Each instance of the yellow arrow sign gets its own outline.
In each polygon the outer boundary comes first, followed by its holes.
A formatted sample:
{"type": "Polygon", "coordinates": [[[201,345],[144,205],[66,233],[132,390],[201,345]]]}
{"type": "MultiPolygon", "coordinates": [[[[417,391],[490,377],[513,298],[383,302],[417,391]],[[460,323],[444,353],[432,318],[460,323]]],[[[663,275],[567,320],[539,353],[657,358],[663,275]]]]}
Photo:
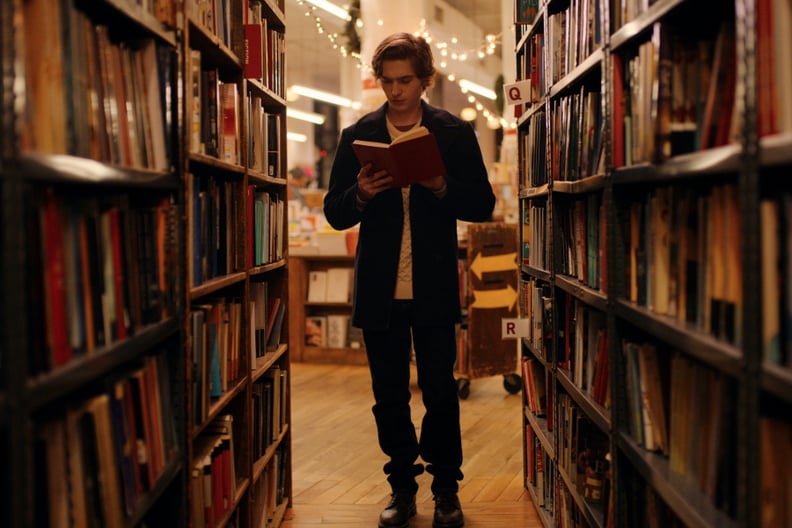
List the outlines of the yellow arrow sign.
{"type": "Polygon", "coordinates": [[[473,290],[474,300],[470,307],[473,308],[506,308],[513,309],[518,297],[518,292],[510,284],[506,288],[491,290],[473,290]]]}
{"type": "Polygon", "coordinates": [[[487,272],[505,271],[513,269],[517,269],[516,256],[517,258],[517,252],[487,256],[483,256],[479,252],[475,257],[469,268],[476,276],[480,281],[482,273],[487,272]]]}

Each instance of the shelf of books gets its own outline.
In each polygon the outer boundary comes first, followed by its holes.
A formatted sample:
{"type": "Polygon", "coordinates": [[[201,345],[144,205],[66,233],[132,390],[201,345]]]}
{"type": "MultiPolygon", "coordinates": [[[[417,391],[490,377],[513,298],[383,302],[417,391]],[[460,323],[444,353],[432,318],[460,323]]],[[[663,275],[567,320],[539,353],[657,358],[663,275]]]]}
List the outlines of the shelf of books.
{"type": "Polygon", "coordinates": [[[792,163],[792,100],[784,88],[792,79],[792,67],[783,57],[791,42],[792,4],[779,1],[692,2],[687,0],[627,1],[548,1],[515,3],[517,80],[532,80],[529,100],[517,107],[520,180],[522,315],[531,320],[532,335],[523,339],[526,486],[537,501],[544,525],[745,527],[789,525],[792,515],[787,501],[792,485],[782,466],[792,447],[792,362],[789,357],[790,271],[789,179],[784,177],[792,163]]]}
{"type": "Polygon", "coordinates": [[[351,325],[354,255],[295,255],[290,257],[290,298],[292,302],[289,316],[294,358],[308,362],[325,362],[347,364],[366,364],[366,357],[361,330],[351,325]]]}
{"type": "Polygon", "coordinates": [[[2,4],[2,163],[1,168],[3,232],[2,366],[0,440],[4,448],[2,524],[9,526],[64,526],[68,524],[128,526],[178,524],[185,515],[183,440],[184,347],[180,325],[183,308],[180,181],[178,173],[176,82],[179,66],[174,12],[130,7],[124,3],[107,1],[91,3],[32,0],[2,4]]]}
{"type": "Polygon", "coordinates": [[[180,2],[161,0],[139,4],[122,0],[29,0],[2,2],[0,178],[2,224],[0,358],[0,445],[3,449],[0,514],[3,526],[279,526],[291,501],[289,371],[285,235],[285,111],[282,38],[285,28],[282,2],[180,2]],[[260,25],[261,74],[247,79],[243,55],[246,21],[260,25]],[[260,126],[254,152],[249,114],[256,114],[260,126]],[[273,332],[266,336],[258,322],[272,319],[273,332]]]}
{"type": "Polygon", "coordinates": [[[186,2],[184,57],[185,164],[184,177],[186,220],[187,333],[189,492],[190,523],[194,526],[280,526],[291,500],[289,379],[287,258],[285,247],[286,217],[284,46],[285,25],[283,4],[251,0],[227,2],[186,2]]]}

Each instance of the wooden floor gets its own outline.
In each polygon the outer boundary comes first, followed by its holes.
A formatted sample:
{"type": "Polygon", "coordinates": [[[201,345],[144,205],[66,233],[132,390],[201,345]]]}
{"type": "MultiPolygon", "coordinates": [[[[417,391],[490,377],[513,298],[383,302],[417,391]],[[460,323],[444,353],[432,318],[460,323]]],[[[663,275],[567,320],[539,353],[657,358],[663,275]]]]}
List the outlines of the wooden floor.
{"type": "MultiPolygon", "coordinates": [[[[313,528],[324,526],[343,528],[371,528],[376,526],[378,515],[387,502],[391,492],[381,468],[387,460],[379,450],[371,407],[372,399],[367,367],[292,363],[293,508],[282,528],[313,528]]],[[[464,458],[462,470],[465,475],[459,494],[468,528],[539,528],[541,524],[531,501],[523,486],[522,467],[520,397],[508,393],[503,387],[503,377],[473,379],[469,397],[461,402],[461,418],[464,458]]],[[[430,528],[433,510],[429,474],[419,476],[418,514],[410,524],[411,528],[430,528]]],[[[423,412],[413,370],[413,421],[419,426],[423,412]]]]}

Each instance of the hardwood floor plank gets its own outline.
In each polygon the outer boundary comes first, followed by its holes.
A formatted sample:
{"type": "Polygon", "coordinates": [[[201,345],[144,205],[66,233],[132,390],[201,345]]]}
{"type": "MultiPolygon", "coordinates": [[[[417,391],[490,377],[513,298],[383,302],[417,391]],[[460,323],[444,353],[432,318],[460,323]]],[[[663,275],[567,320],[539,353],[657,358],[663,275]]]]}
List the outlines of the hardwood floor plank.
{"type": "MultiPolygon", "coordinates": [[[[387,460],[379,449],[371,406],[373,402],[368,370],[366,366],[292,363],[292,459],[294,503],[282,528],[317,528],[321,527],[358,528],[375,526],[379,514],[390,496],[390,489],[381,470],[387,460]]],[[[523,485],[522,462],[522,429],[520,396],[506,393],[500,377],[472,380],[469,398],[460,402],[464,460],[462,471],[465,475],[459,493],[468,528],[537,528],[541,526],[538,515],[523,485]]],[[[434,506],[431,490],[431,474],[418,476],[419,490],[417,498],[419,513],[410,523],[411,528],[430,528],[434,506]]],[[[413,369],[413,420],[419,435],[423,408],[413,369]]]]}

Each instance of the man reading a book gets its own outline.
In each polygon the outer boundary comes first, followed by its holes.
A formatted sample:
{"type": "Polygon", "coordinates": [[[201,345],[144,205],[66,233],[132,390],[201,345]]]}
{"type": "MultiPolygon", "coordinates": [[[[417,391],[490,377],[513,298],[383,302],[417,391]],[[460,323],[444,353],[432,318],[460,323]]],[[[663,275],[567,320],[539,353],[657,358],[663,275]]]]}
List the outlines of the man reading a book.
{"type": "Polygon", "coordinates": [[[462,453],[457,386],[453,373],[456,354],[456,325],[461,319],[458,271],[457,220],[473,222],[489,221],[496,201],[476,137],[470,124],[421,99],[435,74],[431,49],[425,39],[403,32],[387,36],[377,47],[371,64],[386,98],[386,103],[342,131],[324,203],[325,218],[339,231],[360,224],[355,261],[353,325],[362,329],[371,375],[375,402],[373,409],[381,449],[389,459],[383,468],[392,490],[391,500],[378,519],[381,528],[407,527],[416,510],[417,476],[426,469],[433,477],[431,487],[435,499],[434,528],[462,527],[465,523],[457,494],[461,478],[462,453]],[[404,133],[422,125],[435,137],[442,159],[443,171],[406,186],[395,186],[387,170],[361,163],[353,149],[354,140],[391,143],[404,133]],[[410,362],[413,349],[425,413],[419,439],[410,414],[410,362]]]}

